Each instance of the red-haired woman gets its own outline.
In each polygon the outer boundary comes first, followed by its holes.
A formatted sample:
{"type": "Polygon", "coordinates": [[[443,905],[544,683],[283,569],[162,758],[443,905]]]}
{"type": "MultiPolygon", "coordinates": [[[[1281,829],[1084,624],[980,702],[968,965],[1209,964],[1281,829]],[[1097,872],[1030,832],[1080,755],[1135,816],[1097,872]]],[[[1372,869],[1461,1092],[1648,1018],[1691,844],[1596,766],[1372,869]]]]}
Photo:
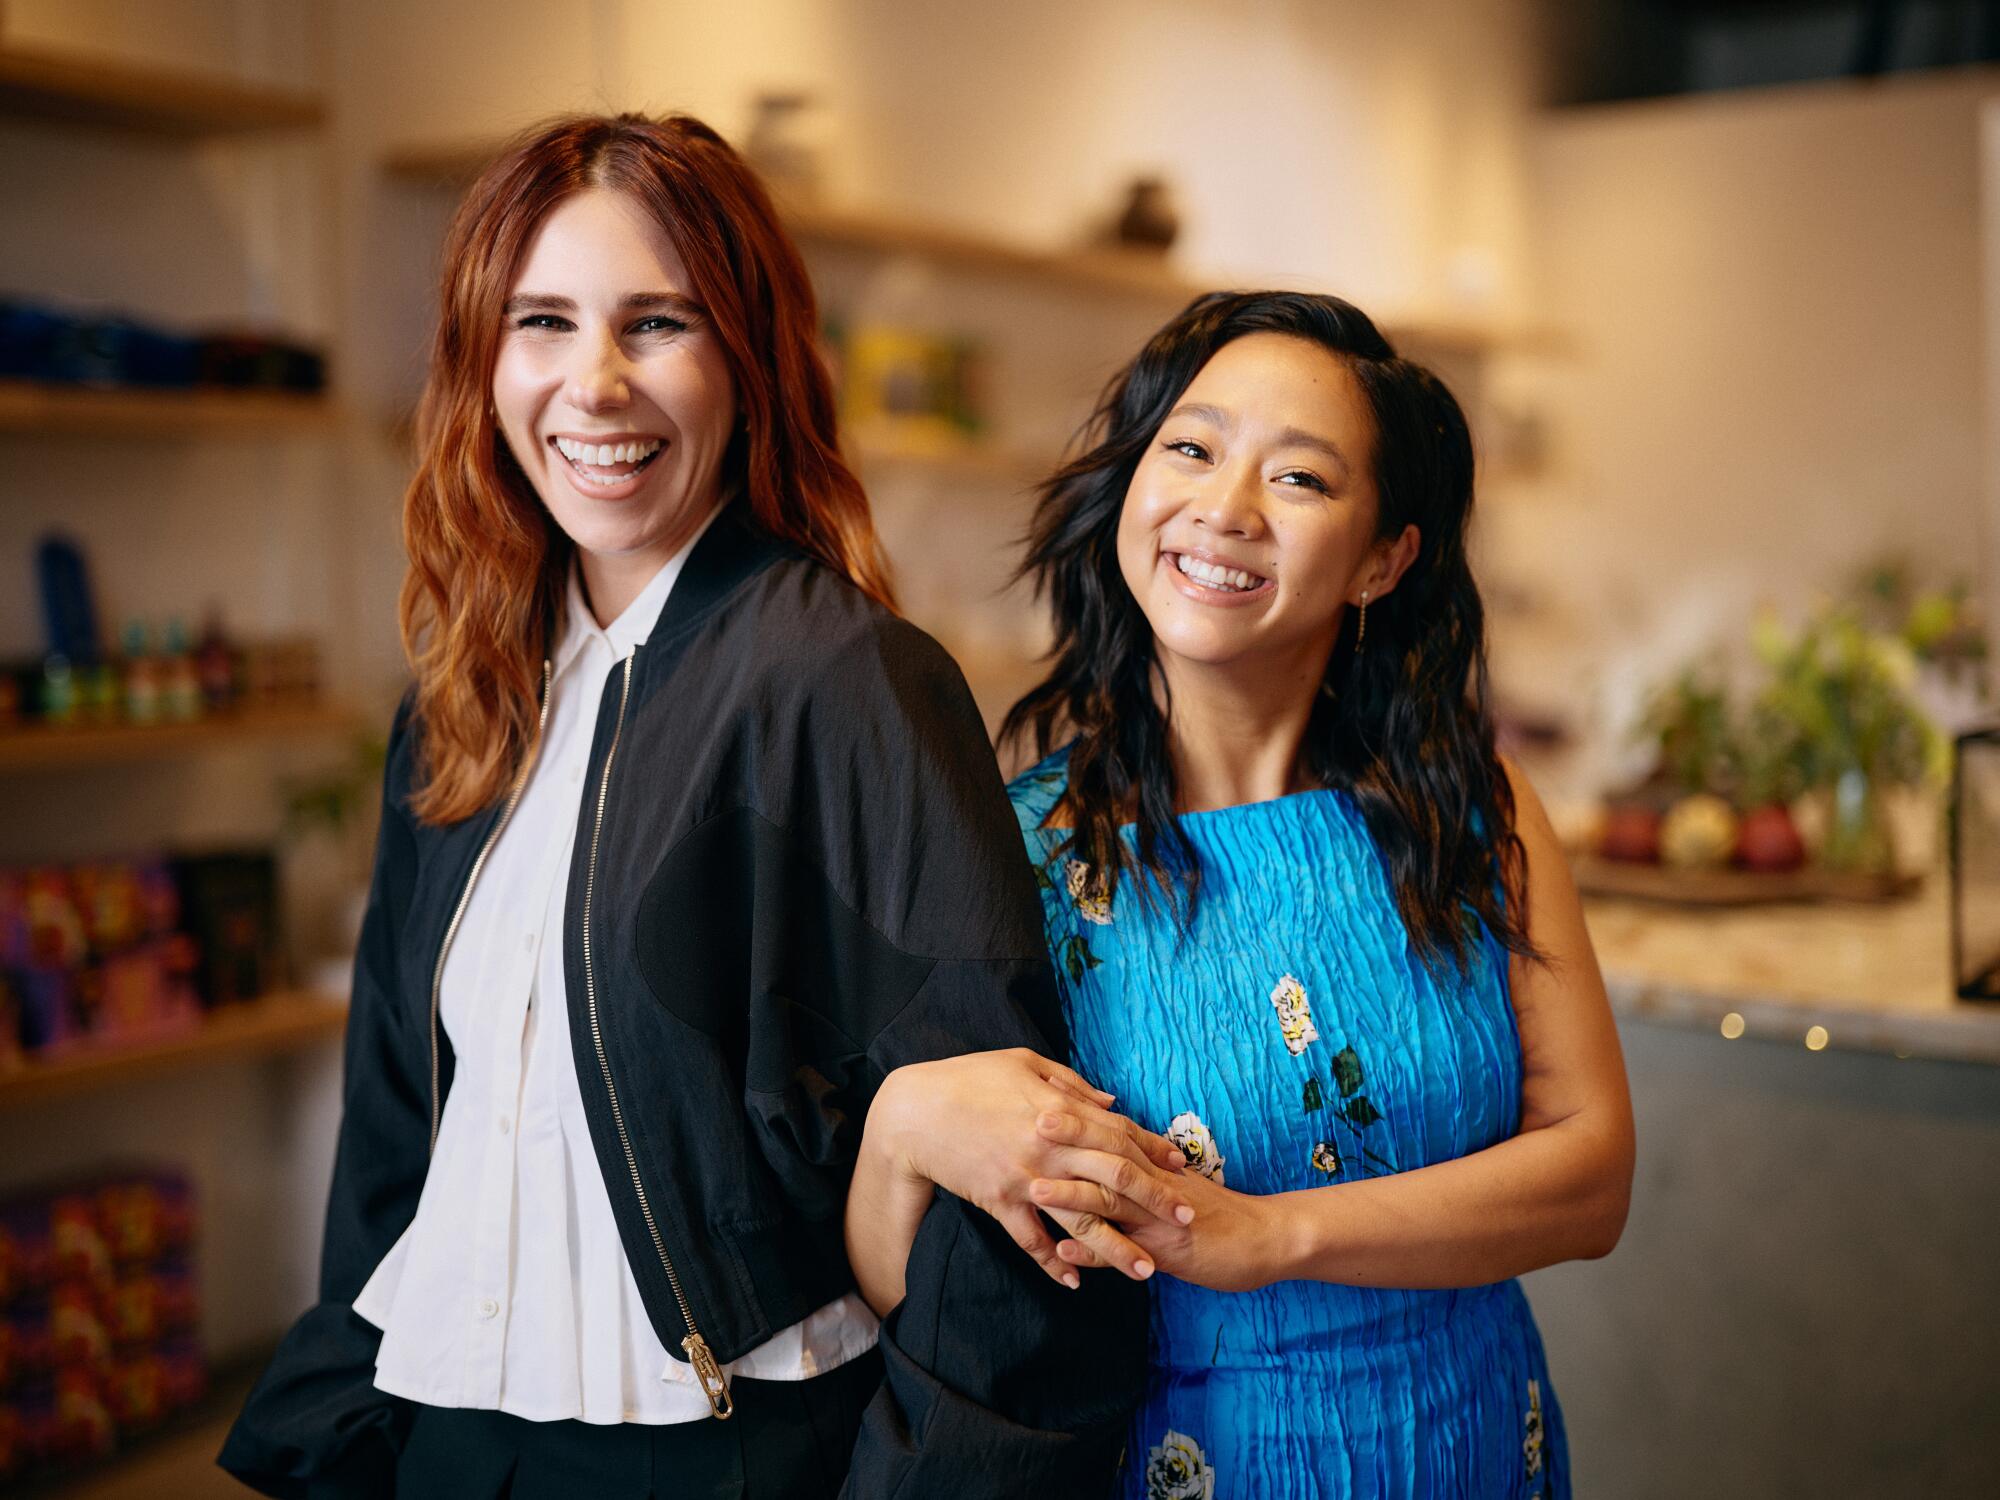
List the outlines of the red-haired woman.
{"type": "Polygon", "coordinates": [[[894,616],[863,493],[840,457],[808,279],[763,190],[733,151],[696,120],[567,119],[524,138],[483,172],[451,227],[406,529],[403,629],[417,679],[393,725],[374,881],[357,964],[319,1301],[292,1330],[233,1428],[221,1464],[271,1495],[828,1496],[1086,1494],[1106,1486],[1143,1365],[1143,1297],[1118,1278],[1066,1292],[1014,1248],[1042,1235],[939,1194],[912,1258],[907,1299],[877,1330],[844,1257],[842,1216],[865,1111],[888,1071],[966,1050],[1007,1049],[1044,1095],[1095,1111],[1108,1099],[1041,1057],[1067,1053],[1030,882],[994,763],[964,683],[936,644],[894,616]]]}

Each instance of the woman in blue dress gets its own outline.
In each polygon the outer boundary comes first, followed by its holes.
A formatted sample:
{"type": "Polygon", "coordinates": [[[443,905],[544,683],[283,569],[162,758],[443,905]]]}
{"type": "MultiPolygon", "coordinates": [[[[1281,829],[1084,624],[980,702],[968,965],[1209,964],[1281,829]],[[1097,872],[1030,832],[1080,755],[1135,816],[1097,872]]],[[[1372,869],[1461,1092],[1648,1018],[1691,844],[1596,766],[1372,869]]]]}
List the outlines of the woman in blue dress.
{"type": "Polygon", "coordinates": [[[1022,1051],[954,1059],[892,1073],[871,1116],[849,1206],[849,1247],[864,1294],[886,1311],[900,1301],[902,1255],[934,1184],[987,1207],[1060,1280],[1101,1264],[1153,1281],[1149,1390],[1132,1426],[1119,1493],[1154,1500],[1375,1496],[1565,1497],[1570,1493],[1562,1413],[1517,1275],[1612,1249],[1626,1218],[1634,1143],[1622,1059],[1573,884],[1534,790],[1497,755],[1486,697],[1482,611],[1465,552],[1474,462],[1464,415],[1440,381],[1395,352],[1361,312],[1332,297],[1255,292],[1198,298],[1112,384],[1085,451],[1044,486],[1026,565],[1054,606],[1057,639],[1050,675],[1009,718],[1045,755],[1010,790],[1044,902],[1050,948],[1063,984],[1075,1071],[1022,1051]]]}

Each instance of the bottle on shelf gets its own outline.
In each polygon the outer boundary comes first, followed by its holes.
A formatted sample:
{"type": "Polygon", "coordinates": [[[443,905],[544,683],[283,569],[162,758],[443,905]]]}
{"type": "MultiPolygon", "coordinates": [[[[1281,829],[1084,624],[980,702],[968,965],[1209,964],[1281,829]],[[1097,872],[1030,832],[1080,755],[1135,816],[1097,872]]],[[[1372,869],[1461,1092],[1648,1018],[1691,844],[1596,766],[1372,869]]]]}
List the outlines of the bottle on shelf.
{"type": "Polygon", "coordinates": [[[124,673],[126,718],[133,724],[151,724],[157,722],[163,713],[162,675],[158,664],[150,653],[146,629],[142,623],[133,622],[127,626],[124,637],[125,653],[124,673]]]}
{"type": "Polygon", "coordinates": [[[238,656],[226,635],[219,606],[211,604],[206,614],[202,634],[195,653],[195,662],[201,696],[206,710],[211,713],[226,711],[234,705],[238,696],[238,656]]]}
{"type": "Polygon", "coordinates": [[[179,619],[169,621],[164,640],[164,651],[161,661],[161,694],[164,717],[173,722],[190,722],[201,717],[204,710],[204,698],[195,660],[189,650],[186,628],[179,619]]]}

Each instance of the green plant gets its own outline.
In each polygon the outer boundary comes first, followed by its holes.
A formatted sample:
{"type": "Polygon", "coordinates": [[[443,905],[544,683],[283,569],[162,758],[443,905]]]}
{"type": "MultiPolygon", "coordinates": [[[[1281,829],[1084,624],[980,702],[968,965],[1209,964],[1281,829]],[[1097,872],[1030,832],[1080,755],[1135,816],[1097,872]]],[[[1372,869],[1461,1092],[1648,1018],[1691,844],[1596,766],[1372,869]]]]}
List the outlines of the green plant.
{"type": "Polygon", "coordinates": [[[296,839],[319,829],[338,837],[348,832],[358,817],[365,816],[379,795],[387,745],[378,735],[356,736],[344,761],[323,775],[287,782],[285,789],[285,833],[296,839]]]}
{"type": "Polygon", "coordinates": [[[1707,792],[1728,796],[1739,778],[1737,733],[1727,690],[1697,668],[1689,668],[1654,694],[1642,724],[1642,731],[1657,741],[1662,771],[1685,793],[1707,792]]]}
{"type": "Polygon", "coordinates": [[[1759,620],[1752,638],[1767,677],[1752,706],[1751,719],[1778,754],[1766,774],[1808,789],[1833,787],[1852,772],[1880,787],[1917,783],[1940,768],[1944,744],[1911,693],[1916,673],[1916,656],[1903,636],[1870,630],[1853,606],[1834,605],[1818,611],[1793,633],[1768,616],[1759,620]]]}

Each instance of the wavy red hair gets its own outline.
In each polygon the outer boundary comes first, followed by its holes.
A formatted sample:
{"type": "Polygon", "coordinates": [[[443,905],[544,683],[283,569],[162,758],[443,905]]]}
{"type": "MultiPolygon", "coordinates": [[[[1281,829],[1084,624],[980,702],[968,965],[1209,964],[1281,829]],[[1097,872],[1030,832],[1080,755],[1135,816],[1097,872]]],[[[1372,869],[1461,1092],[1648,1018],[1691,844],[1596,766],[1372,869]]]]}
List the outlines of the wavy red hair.
{"type": "Polygon", "coordinates": [[[481,172],[460,205],[445,240],[437,329],[417,421],[418,467],[405,499],[404,534],[409,563],[399,602],[403,644],[413,667],[423,755],[411,808],[425,823],[451,824],[490,806],[501,796],[534,739],[543,661],[573,550],[507,450],[490,403],[506,299],[529,243],[553,206],[591,187],[625,192],[657,220],[676,246],[727,355],[744,428],[725,461],[725,481],[743,490],[756,523],[836,570],[873,598],[893,608],[892,590],[862,487],[839,453],[832,383],[818,351],[816,300],[801,258],[755,173],[715,131],[695,118],[628,115],[563,118],[522,134],[481,172]]]}

